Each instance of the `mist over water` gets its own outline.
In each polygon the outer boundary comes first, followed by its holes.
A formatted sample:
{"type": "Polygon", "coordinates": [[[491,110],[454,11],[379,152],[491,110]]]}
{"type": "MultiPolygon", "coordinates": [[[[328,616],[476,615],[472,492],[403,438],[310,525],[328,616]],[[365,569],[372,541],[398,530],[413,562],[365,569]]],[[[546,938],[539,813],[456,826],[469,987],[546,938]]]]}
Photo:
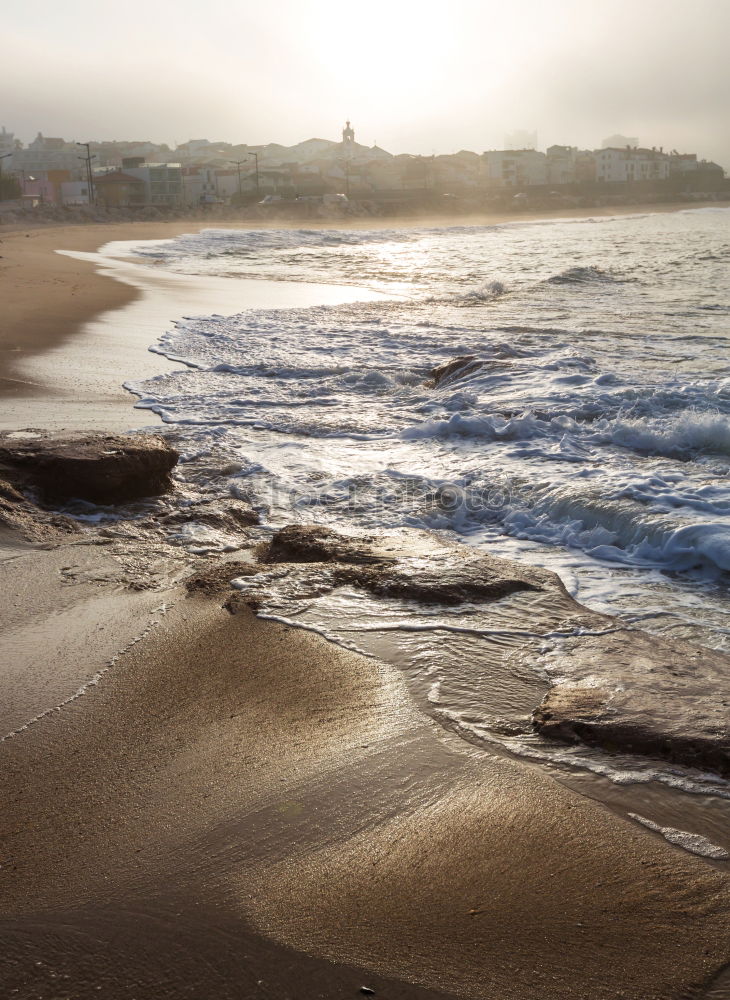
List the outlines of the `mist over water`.
{"type": "MultiPolygon", "coordinates": [[[[139,260],[180,273],[325,282],[372,288],[388,296],[382,301],[303,309],[251,310],[236,316],[187,317],[165,333],[155,349],[189,367],[133,387],[141,406],[161,414],[184,452],[180,475],[198,490],[244,497],[257,507],[266,526],[318,522],[344,531],[421,528],[498,555],[533,562],[556,570],[579,601],[648,630],[725,650],[730,649],[727,587],[730,566],[730,210],[710,208],[672,214],[439,229],[209,231],[137,248],[139,260]],[[438,380],[431,371],[460,355],[471,359],[438,380]]],[[[502,662],[511,643],[509,621],[497,627],[473,606],[448,613],[348,592],[313,597],[288,590],[274,593],[267,613],[317,629],[343,644],[392,660],[416,676],[433,710],[456,726],[525,754],[580,761],[619,780],[642,780],[656,774],[653,764],[607,761],[598,752],[548,747],[516,722],[519,713],[510,693],[520,678],[474,675],[474,662],[502,662]]],[[[663,779],[683,787],[701,779],[664,767],[663,779]]]]}

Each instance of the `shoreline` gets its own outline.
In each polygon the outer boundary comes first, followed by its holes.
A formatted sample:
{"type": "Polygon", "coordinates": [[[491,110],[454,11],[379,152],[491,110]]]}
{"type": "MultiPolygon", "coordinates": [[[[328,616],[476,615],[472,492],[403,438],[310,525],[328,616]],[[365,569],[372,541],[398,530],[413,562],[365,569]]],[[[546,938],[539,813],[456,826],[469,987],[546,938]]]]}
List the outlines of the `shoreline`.
{"type": "MultiPolygon", "coordinates": [[[[426,226],[528,224],[543,221],[574,220],[628,215],[663,214],[708,207],[729,207],[730,202],[685,202],[528,213],[493,213],[473,216],[376,219],[302,220],[255,220],[225,219],[49,225],[33,227],[0,226],[0,280],[4,285],[4,314],[0,334],[0,398],[10,400],[26,395],[38,399],[54,390],[41,379],[18,371],[25,363],[69,342],[83,330],[84,325],[135,302],[142,293],[133,283],[124,283],[98,271],[99,260],[84,261],[55,251],[93,254],[109,242],[166,239],[207,228],[352,228],[393,228],[399,226],[418,228],[426,226]]],[[[156,372],[161,374],[168,369],[158,364],[156,372]]],[[[5,429],[16,429],[9,420],[5,422],[5,429]]]]}
{"type": "MultiPolygon", "coordinates": [[[[166,552],[130,535],[110,536],[91,530],[41,547],[0,535],[0,570],[6,595],[0,639],[7,654],[0,676],[0,738],[35,716],[39,721],[0,744],[5,802],[0,828],[3,847],[0,979],[22,999],[55,989],[57,979],[70,978],[76,997],[144,995],[177,1000],[192,989],[204,1000],[246,996],[356,995],[363,985],[392,1000],[434,1000],[457,996],[483,1000],[613,1000],[618,995],[635,1000],[694,999],[727,956],[730,897],[728,872],[678,849],[587,793],[582,777],[558,782],[548,769],[476,748],[421,714],[396,669],[332,645],[319,636],[222,607],[223,595],[188,596],[178,581],[202,560],[165,564],[166,552]],[[154,557],[160,568],[152,589],[129,587],[130,567],[154,557]],[[63,701],[112,660],[114,665],[81,697],[63,701]]],[[[126,430],[134,413],[128,392],[108,393],[109,379],[135,365],[169,371],[174,363],[147,352],[151,335],[180,287],[179,276],[159,299],[109,275],[91,271],[99,262],[55,255],[58,228],[26,255],[28,297],[15,299],[18,335],[23,336],[24,308],[33,306],[39,336],[15,352],[48,376],[32,393],[14,391],[5,398],[11,421],[37,413],[37,424],[126,430]],[[109,366],[80,379],[79,364],[108,356],[109,366]],[[54,302],[68,302],[59,327],[50,313],[54,302]]],[[[94,254],[100,226],[79,233],[73,252],[94,254]]],[[[138,238],[129,223],[101,241],[138,238]]]]}
{"type": "MultiPolygon", "coordinates": [[[[185,367],[149,349],[172,323],[186,315],[203,315],[222,311],[231,315],[246,308],[299,307],[382,297],[367,288],[310,283],[192,276],[159,271],[134,261],[127,253],[105,254],[94,252],[99,246],[99,230],[89,227],[62,237],[63,248],[57,247],[62,230],[40,234],[33,243],[33,234],[18,236],[9,247],[6,239],[3,274],[14,283],[8,290],[6,316],[0,341],[0,397],[4,401],[0,430],[15,431],[22,429],[123,431],[161,422],[155,413],[134,410],[136,398],[123,386],[185,367]]],[[[134,242],[135,231],[128,227],[113,227],[101,245],[134,242]]],[[[190,230],[188,226],[177,225],[163,234],[157,229],[154,235],[159,239],[190,230]]],[[[152,240],[153,232],[145,230],[144,236],[152,240]]]]}

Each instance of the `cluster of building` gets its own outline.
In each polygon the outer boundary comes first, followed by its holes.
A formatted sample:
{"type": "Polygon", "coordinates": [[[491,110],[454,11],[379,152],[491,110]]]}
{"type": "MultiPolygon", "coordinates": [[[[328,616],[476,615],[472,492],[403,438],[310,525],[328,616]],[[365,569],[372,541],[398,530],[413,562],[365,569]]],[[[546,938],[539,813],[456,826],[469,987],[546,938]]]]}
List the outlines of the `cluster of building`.
{"type": "Polygon", "coordinates": [[[338,141],[311,139],[289,147],[273,143],[255,146],[192,139],[172,149],[148,142],[102,142],[83,144],[39,135],[25,147],[4,127],[0,133],[0,177],[14,177],[17,197],[27,203],[47,202],[70,206],[94,203],[106,207],[183,207],[267,199],[317,199],[334,192],[350,197],[384,199],[403,196],[404,192],[435,192],[465,196],[512,190],[618,185],[678,180],[686,188],[696,182],[699,191],[723,185],[725,171],[717,164],[698,159],[697,154],[641,147],[636,139],[613,135],[596,151],[558,144],[539,152],[534,134],[518,133],[505,143],[519,148],[427,156],[393,155],[375,144],[369,147],[356,142],[353,127],[348,121],[338,141]]]}
{"type": "Polygon", "coordinates": [[[696,153],[665,152],[663,147],[643,148],[636,137],[613,135],[604,140],[600,149],[582,150],[574,146],[552,145],[544,152],[536,150],[537,138],[535,133],[518,132],[507,138],[505,150],[486,151],[482,156],[487,186],[500,188],[555,187],[570,185],[605,185],[668,181],[673,178],[694,177],[701,180],[701,189],[711,187],[713,182],[723,183],[724,169],[713,162],[699,159],[696,153]]]}

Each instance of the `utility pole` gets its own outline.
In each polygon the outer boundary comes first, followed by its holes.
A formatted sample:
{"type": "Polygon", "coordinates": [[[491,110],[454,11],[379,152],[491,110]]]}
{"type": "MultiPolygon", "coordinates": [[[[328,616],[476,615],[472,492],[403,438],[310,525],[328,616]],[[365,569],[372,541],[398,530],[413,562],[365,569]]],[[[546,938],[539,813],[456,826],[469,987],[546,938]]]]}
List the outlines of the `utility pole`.
{"type": "Polygon", "coordinates": [[[89,204],[94,206],[96,202],[93,184],[93,177],[91,167],[91,161],[94,157],[90,154],[90,143],[85,143],[77,142],[76,144],[86,149],[87,157],[78,157],[86,162],[86,168],[87,180],[89,195],[89,204]]]}
{"type": "Polygon", "coordinates": [[[0,200],[3,200],[2,175],[2,160],[13,155],[12,153],[7,153],[0,156],[0,200]]]}
{"type": "Polygon", "coordinates": [[[260,193],[259,171],[258,158],[258,153],[252,151],[247,155],[255,157],[255,168],[256,190],[257,198],[259,197],[260,193]]]}
{"type": "Polygon", "coordinates": [[[230,162],[237,166],[238,183],[239,205],[241,204],[242,200],[242,191],[241,170],[241,166],[246,162],[245,160],[239,161],[235,161],[231,160],[230,162]]]}

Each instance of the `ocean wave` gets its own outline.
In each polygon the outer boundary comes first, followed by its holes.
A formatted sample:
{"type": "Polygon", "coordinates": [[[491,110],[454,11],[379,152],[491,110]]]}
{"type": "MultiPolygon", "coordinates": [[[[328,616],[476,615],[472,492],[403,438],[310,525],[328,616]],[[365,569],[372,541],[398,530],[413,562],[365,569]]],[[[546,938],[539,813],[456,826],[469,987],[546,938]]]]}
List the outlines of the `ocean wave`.
{"type": "Polygon", "coordinates": [[[508,290],[504,283],[498,280],[493,280],[480,287],[456,295],[452,300],[455,305],[462,308],[482,305],[496,300],[501,298],[507,294],[508,290]]]}
{"type": "Polygon", "coordinates": [[[557,285],[568,284],[610,283],[617,281],[625,281],[627,278],[620,278],[615,274],[597,266],[572,266],[548,278],[545,283],[557,285]]]}
{"type": "Polygon", "coordinates": [[[617,419],[611,427],[608,438],[612,443],[643,453],[687,459],[701,452],[730,456],[730,417],[713,412],[697,412],[692,410],[680,414],[667,421],[654,421],[643,418],[633,419],[617,419]]]}
{"type": "Polygon", "coordinates": [[[501,522],[509,533],[522,538],[581,549],[592,557],[606,561],[671,569],[680,572],[698,568],[726,572],[730,571],[730,523],[723,521],[691,521],[686,518],[649,511],[640,503],[626,499],[605,497],[593,492],[582,493],[573,486],[547,491],[523,508],[509,511],[501,522]]]}
{"type": "Polygon", "coordinates": [[[163,245],[150,246],[140,245],[135,251],[136,256],[174,259],[181,256],[200,257],[250,256],[270,251],[336,247],[352,247],[364,244],[397,241],[408,242],[415,238],[413,231],[385,229],[360,230],[291,228],[243,229],[226,229],[208,228],[195,233],[183,234],[168,241],[163,245]]]}
{"type": "Polygon", "coordinates": [[[520,415],[507,418],[499,415],[487,414],[464,414],[458,411],[445,418],[431,419],[404,429],[400,436],[405,440],[411,440],[433,438],[445,438],[454,436],[487,438],[494,441],[526,440],[538,436],[546,437],[549,432],[549,422],[533,415],[529,410],[520,415]]]}
{"type": "MultiPolygon", "coordinates": [[[[497,465],[505,475],[560,487],[580,476],[602,485],[605,499],[630,501],[690,520],[721,522],[728,512],[717,495],[702,493],[704,477],[718,485],[730,456],[730,387],[724,357],[722,286],[708,283],[714,263],[702,255],[722,256],[727,247],[726,229],[712,221],[649,217],[590,226],[555,222],[543,225],[363,230],[209,230],[148,248],[191,272],[245,274],[288,280],[356,282],[363,277],[411,281],[410,297],[365,305],[259,310],[182,320],[154,349],[189,366],[187,371],[140,387],[140,405],[156,410],[166,422],[209,433],[222,425],[234,434],[293,435],[301,452],[297,467],[326,482],[374,474],[375,459],[435,481],[459,482],[497,465]],[[653,494],[647,483],[659,472],[670,486],[653,494]],[[665,229],[678,222],[678,239],[664,240],[665,229]],[[365,460],[353,442],[375,449],[365,460]],[[470,359],[469,365],[449,369],[457,356],[470,359]],[[679,298],[673,289],[679,273],[684,283],[679,298]],[[681,481],[670,487],[679,462],[681,481]],[[436,380],[434,370],[446,368],[449,373],[436,380]],[[631,482],[635,493],[618,495],[631,482]],[[413,291],[413,276],[424,286],[413,291]]],[[[422,514],[450,530],[470,531],[434,508],[422,514]]],[[[550,543],[558,551],[562,535],[556,530],[550,543]]],[[[363,504],[357,516],[376,521],[363,504]]],[[[406,516],[394,508],[384,518],[406,516]]]]}
{"type": "Polygon", "coordinates": [[[513,538],[555,548],[580,550],[592,559],[626,566],[699,573],[711,579],[730,571],[730,490],[700,503],[691,482],[665,483],[663,503],[656,501],[647,482],[644,495],[632,484],[616,484],[611,493],[603,492],[577,474],[558,485],[541,485],[526,479],[494,476],[462,477],[448,481],[424,481],[408,484],[407,501],[417,499],[405,523],[434,530],[447,530],[467,539],[485,525],[513,538]]]}
{"type": "MultiPolygon", "coordinates": [[[[471,437],[499,441],[524,441],[553,437],[566,443],[570,437],[575,445],[596,450],[601,445],[612,445],[641,454],[664,456],[686,461],[709,455],[730,456],[730,416],[712,411],[700,412],[693,410],[662,412],[658,405],[649,408],[650,416],[622,416],[625,400],[622,396],[617,399],[609,397],[579,402],[573,400],[552,412],[544,408],[537,412],[529,409],[509,415],[476,412],[472,409],[431,418],[403,429],[401,435],[404,440],[436,438],[471,437]],[[608,418],[602,415],[607,409],[619,414],[608,418]]],[[[576,386],[595,385],[595,381],[576,375],[562,375],[553,381],[553,385],[576,386]]],[[[468,371],[465,377],[472,389],[476,389],[474,373],[468,371]]],[[[507,377],[498,371],[488,373],[491,381],[507,377]]],[[[669,400],[676,405],[675,396],[669,400]]]]}

